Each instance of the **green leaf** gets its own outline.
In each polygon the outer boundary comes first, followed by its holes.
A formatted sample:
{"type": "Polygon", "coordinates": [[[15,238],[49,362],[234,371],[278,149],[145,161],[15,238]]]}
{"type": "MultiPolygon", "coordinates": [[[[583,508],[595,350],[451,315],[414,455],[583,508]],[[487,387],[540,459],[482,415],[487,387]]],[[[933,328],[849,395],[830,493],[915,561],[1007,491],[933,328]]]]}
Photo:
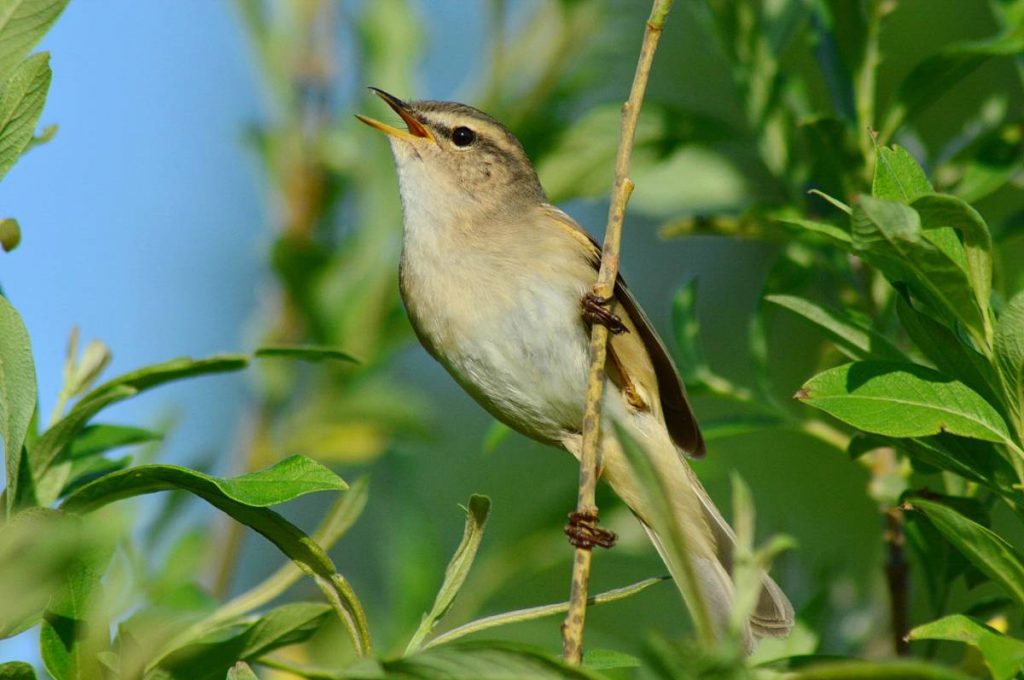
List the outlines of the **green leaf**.
{"type": "Polygon", "coordinates": [[[710,418],[701,422],[701,429],[704,439],[708,442],[740,435],[783,427],[787,424],[781,416],[768,415],[742,414],[733,416],[725,416],[718,418],[710,418]]]}
{"type": "Polygon", "coordinates": [[[32,665],[28,663],[19,661],[11,661],[9,662],[0,663],[0,680],[36,680],[37,678],[35,671],[32,665]]]}
{"type": "Polygon", "coordinates": [[[910,338],[925,357],[930,361],[942,372],[959,380],[994,404],[998,403],[997,395],[999,383],[991,365],[982,355],[966,344],[949,328],[919,311],[902,295],[896,297],[896,311],[900,321],[910,338]]]}
{"type": "Polygon", "coordinates": [[[347,679],[397,677],[424,680],[506,680],[510,678],[528,678],[532,680],[595,679],[604,677],[589,669],[569,667],[553,656],[525,645],[503,641],[463,641],[454,644],[436,647],[393,661],[385,661],[380,664],[383,675],[345,673],[347,679]]]}
{"type": "MultiPolygon", "coordinates": [[[[4,176],[14,164],[32,140],[36,125],[44,105],[51,78],[48,53],[40,53],[28,58],[19,65],[0,88],[0,179],[4,176]]],[[[4,48],[0,47],[0,55],[4,48]]]]}
{"type": "Polygon", "coordinates": [[[371,643],[362,607],[348,583],[336,570],[334,565],[323,549],[299,529],[279,515],[262,506],[284,501],[314,491],[345,488],[344,482],[317,462],[295,456],[265,470],[226,480],[216,478],[184,468],[166,465],[141,466],[109,475],[78,489],[68,496],[62,507],[66,512],[87,513],[121,499],[162,490],[184,490],[200,497],[238,521],[262,534],[297,564],[299,568],[316,582],[345,625],[359,654],[370,653],[371,643]]]}
{"type": "Polygon", "coordinates": [[[785,675],[786,680],[971,680],[971,676],[940,666],[920,661],[899,661],[877,662],[852,660],[820,664],[785,675]]]}
{"type": "Polygon", "coordinates": [[[101,393],[95,393],[81,400],[59,421],[46,431],[29,451],[29,460],[35,480],[37,498],[40,505],[48,506],[56,499],[68,478],[71,466],[62,455],[67,447],[97,413],[108,406],[128,398],[137,394],[137,390],[127,386],[120,386],[101,393]]]}
{"type": "Polygon", "coordinates": [[[992,239],[987,225],[981,215],[965,202],[957,197],[939,194],[929,194],[918,197],[911,205],[918,212],[923,230],[933,230],[943,228],[953,228],[962,235],[962,245],[966,258],[967,268],[976,297],[978,306],[986,317],[991,295],[992,275],[992,239]]]}
{"type": "Polygon", "coordinates": [[[827,370],[808,381],[794,397],[864,431],[895,437],[921,437],[944,432],[994,442],[1004,442],[1010,437],[1005,424],[997,412],[982,398],[963,384],[933,370],[918,365],[884,362],[855,362],[827,370]]]}
{"type": "Polygon", "coordinates": [[[411,654],[421,647],[424,639],[429,635],[451,607],[471,568],[480,544],[490,508],[491,501],[487,496],[473,495],[469,500],[463,537],[446,569],[445,576],[430,612],[425,615],[406,647],[405,654],[411,654]]]}
{"type": "Polygon", "coordinates": [[[176,380],[244,369],[248,364],[248,356],[241,354],[223,354],[197,360],[190,357],[184,357],[148,366],[121,375],[96,388],[84,397],[83,401],[119,387],[130,387],[141,392],[176,380]]]}
{"type": "Polygon", "coordinates": [[[0,4],[0,78],[6,78],[17,64],[22,61],[50,28],[67,4],[67,0],[6,0],[0,4]]]}
{"type": "Polygon", "coordinates": [[[883,336],[872,328],[841,311],[822,307],[806,299],[785,295],[768,295],[764,299],[799,314],[821,328],[843,354],[854,360],[873,358],[887,360],[905,360],[906,356],[883,336]]]}
{"type": "Polygon", "coordinates": [[[641,668],[641,660],[636,657],[619,651],[597,648],[599,649],[586,649],[583,661],[583,666],[589,669],[600,670],[623,668],[641,668]]]}
{"type": "Polygon", "coordinates": [[[114,501],[137,495],[181,488],[195,493],[214,494],[231,501],[252,507],[264,507],[279,504],[310,493],[333,490],[344,491],[349,487],[341,478],[320,463],[300,455],[294,455],[262,470],[227,479],[219,478],[178,466],[168,465],[144,465],[106,478],[81,489],[65,501],[64,509],[74,512],[87,512],[114,501]]]}
{"type": "Polygon", "coordinates": [[[934,191],[923,170],[911,154],[901,147],[894,145],[890,148],[883,146],[877,147],[876,161],[871,194],[874,198],[897,202],[908,205],[921,196],[934,191]]]}
{"type": "Polygon", "coordinates": [[[249,665],[242,661],[239,661],[229,669],[225,680],[259,680],[258,678],[249,665]]]}
{"type": "Polygon", "coordinates": [[[1012,298],[1000,314],[995,331],[994,343],[997,366],[1004,385],[1011,409],[1013,409],[1022,427],[1024,427],[1024,291],[1012,298]]]}
{"type": "Polygon", "coordinates": [[[971,618],[956,614],[913,628],[907,636],[909,640],[943,640],[964,642],[980,651],[991,673],[994,680],[1011,680],[1024,671],[1024,642],[1007,636],[971,618]]]}
{"type": "MultiPolygon", "coordinates": [[[[94,599],[98,596],[101,578],[114,551],[114,541],[109,539],[106,545],[98,545],[89,550],[76,554],[63,582],[53,595],[45,611],[40,628],[40,640],[41,656],[47,670],[55,680],[70,680],[98,678],[102,677],[99,655],[109,647],[108,627],[97,615],[94,599]]],[[[80,524],[80,518],[72,518],[80,524]]]]}
{"type": "Polygon", "coordinates": [[[258,358],[285,358],[313,362],[332,360],[359,363],[359,360],[338,349],[326,346],[304,345],[300,346],[266,346],[257,349],[253,354],[258,358]]]}
{"type": "Polygon", "coordinates": [[[986,344],[986,314],[978,305],[965,267],[956,259],[925,236],[918,214],[911,208],[895,202],[880,200],[862,195],[855,205],[851,219],[854,247],[858,255],[883,271],[890,281],[906,283],[914,293],[950,320],[960,319],[982,344],[986,344]]]}
{"type": "Polygon", "coordinates": [[[489,455],[495,452],[500,445],[513,433],[512,429],[499,421],[495,420],[488,429],[483,442],[482,451],[485,455],[489,455]]]}
{"type": "Polygon", "coordinates": [[[164,434],[157,432],[135,427],[106,424],[87,425],[72,441],[68,449],[67,458],[72,459],[79,459],[97,455],[117,448],[162,440],[164,434]]]}
{"type": "MultiPolygon", "coordinates": [[[[492,628],[563,614],[569,611],[569,602],[554,603],[491,615],[464,624],[438,635],[423,645],[424,649],[444,644],[468,635],[492,628]]],[[[604,604],[627,598],[657,584],[667,581],[670,577],[651,578],[619,588],[589,596],[587,601],[588,607],[604,604]]]]}
{"type": "MultiPolygon", "coordinates": [[[[816,195],[848,215],[852,213],[851,207],[845,203],[817,189],[812,189],[807,192],[812,195],[816,195]]],[[[821,231],[824,233],[826,230],[817,229],[817,231],[821,231]]]]}
{"type": "Polygon", "coordinates": [[[908,502],[913,509],[920,510],[949,541],[982,572],[1001,585],[1014,596],[1019,604],[1024,604],[1024,565],[1015,550],[999,536],[987,528],[971,520],[944,504],[919,498],[911,498],[908,502]]]}
{"type": "Polygon", "coordinates": [[[849,250],[852,246],[852,240],[851,236],[848,232],[837,226],[826,223],[803,219],[789,218],[780,218],[779,221],[785,224],[798,227],[803,230],[822,235],[826,237],[837,245],[845,250],[849,250]]]}
{"type": "Polygon", "coordinates": [[[332,608],[324,603],[300,603],[283,604],[252,621],[230,623],[212,631],[192,644],[177,650],[165,657],[156,668],[148,672],[146,676],[149,680],[221,680],[237,661],[251,661],[278,648],[308,640],[325,622],[332,608]]]}
{"type": "Polygon", "coordinates": [[[5,252],[9,252],[16,248],[20,243],[21,239],[21,232],[19,222],[13,218],[4,218],[0,220],[0,247],[5,252]]]}
{"type": "Polygon", "coordinates": [[[17,496],[23,445],[29,430],[37,398],[37,385],[30,340],[26,329],[18,313],[5,297],[0,296],[0,440],[4,445],[7,483],[6,500],[8,514],[13,509],[17,496]]]}
{"type": "Polygon", "coordinates": [[[919,63],[902,82],[898,89],[895,102],[892,107],[883,127],[883,137],[889,138],[904,122],[913,121],[920,112],[946,92],[956,83],[989,59],[995,57],[1017,57],[1024,49],[1024,36],[1010,34],[991,39],[975,42],[967,42],[951,45],[919,63]]]}

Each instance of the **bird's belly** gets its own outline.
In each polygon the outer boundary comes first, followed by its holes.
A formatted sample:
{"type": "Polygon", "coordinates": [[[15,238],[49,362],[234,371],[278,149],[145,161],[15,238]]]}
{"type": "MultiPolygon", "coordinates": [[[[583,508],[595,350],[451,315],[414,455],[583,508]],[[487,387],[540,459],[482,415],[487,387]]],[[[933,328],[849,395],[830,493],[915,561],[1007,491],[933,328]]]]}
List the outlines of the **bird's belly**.
{"type": "Polygon", "coordinates": [[[506,281],[501,291],[479,283],[463,287],[460,300],[466,304],[455,306],[409,305],[412,321],[424,343],[460,384],[493,415],[511,427],[533,438],[550,443],[558,443],[568,431],[578,430],[582,418],[589,351],[586,329],[581,320],[579,301],[585,289],[571,281],[515,286],[506,281]]]}

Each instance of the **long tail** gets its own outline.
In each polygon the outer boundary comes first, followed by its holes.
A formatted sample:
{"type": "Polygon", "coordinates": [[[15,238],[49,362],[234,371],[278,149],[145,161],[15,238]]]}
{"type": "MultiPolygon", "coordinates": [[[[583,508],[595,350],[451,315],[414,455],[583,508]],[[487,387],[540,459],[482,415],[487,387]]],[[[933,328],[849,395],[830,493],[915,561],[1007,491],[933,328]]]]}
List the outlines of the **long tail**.
{"type": "MultiPolygon", "coordinates": [[[[689,555],[704,599],[719,637],[726,635],[735,596],[735,588],[731,575],[736,536],[686,462],[678,453],[662,426],[634,421],[629,428],[637,441],[644,447],[657,474],[666,481],[676,520],[686,533],[689,555]]],[[[618,441],[612,436],[605,436],[602,457],[604,475],[615,491],[637,515],[676,582],[682,582],[681,568],[654,527],[662,523],[654,521],[649,506],[649,493],[640,488],[618,441]]],[[[788,599],[779,587],[767,574],[763,574],[761,596],[744,632],[748,650],[752,649],[755,636],[785,636],[790,632],[794,621],[793,609],[788,599]]]]}

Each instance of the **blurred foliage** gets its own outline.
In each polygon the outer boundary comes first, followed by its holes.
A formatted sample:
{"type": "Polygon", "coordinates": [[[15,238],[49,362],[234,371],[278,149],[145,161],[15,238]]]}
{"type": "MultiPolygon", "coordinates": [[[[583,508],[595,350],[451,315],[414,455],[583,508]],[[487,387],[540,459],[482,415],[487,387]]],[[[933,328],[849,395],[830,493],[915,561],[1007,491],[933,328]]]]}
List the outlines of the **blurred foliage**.
{"type": "MultiPolygon", "coordinates": [[[[964,16],[924,51],[903,45],[905,34],[929,32],[934,5],[890,0],[752,0],[679,3],[664,42],[638,132],[632,210],[667,237],[718,236],[768,243],[775,259],[749,333],[750,380],[723,376],[700,330],[696,280],[679,289],[672,308],[676,358],[691,395],[714,403],[703,429],[711,442],[791,431],[863,463],[885,533],[885,605],[857,604],[859,611],[890,618],[856,629],[841,614],[842,565],[813,565],[821,584],[806,585],[797,627],[788,640],[767,640],[746,660],[734,639],[709,648],[675,632],[653,635],[656,599],[626,611],[647,617],[637,625],[591,617],[587,636],[616,649],[588,647],[584,667],[570,670],[553,658],[569,556],[555,519],[571,505],[573,475],[566,475],[564,497],[507,505],[490,522],[491,545],[481,546],[491,502],[475,494],[466,507],[466,528],[446,571],[434,540],[450,526],[422,502],[444,488],[478,482],[462,458],[426,478],[402,454],[419,446],[440,455],[453,444],[442,436],[445,419],[395,366],[412,337],[396,291],[401,218],[391,161],[348,114],[372,106],[360,86],[374,83],[400,94],[424,94],[415,75],[430,38],[423,5],[401,1],[237,0],[236,7],[266,86],[267,113],[245,136],[269,188],[269,263],[273,276],[253,330],[252,353],[170,361],[99,382],[111,351],[94,340],[81,353],[73,333],[55,411],[46,423],[40,415],[31,342],[16,310],[0,296],[0,429],[7,481],[0,532],[0,633],[6,638],[36,627],[45,668],[54,678],[228,678],[274,677],[1011,678],[1021,673],[1024,559],[1014,546],[1024,534],[1024,312],[1020,233],[1024,214],[1024,2],[1013,0],[941,5],[964,16]],[[164,431],[98,421],[103,409],[170,381],[248,368],[256,357],[255,396],[227,477],[152,462],[164,431]],[[231,583],[260,560],[241,548],[242,526],[259,532],[288,560],[241,593],[231,583]],[[338,496],[310,535],[272,506],[313,493],[338,496]],[[370,496],[365,477],[348,486],[322,463],[361,469],[375,462],[377,510],[357,525],[370,496]],[[793,346],[813,368],[794,404],[779,368],[793,346]],[[185,497],[199,498],[231,518],[228,536],[187,518],[185,497]],[[167,491],[152,517],[114,501],[167,491]],[[330,548],[351,532],[349,543],[372,551],[361,562],[330,548]],[[462,637],[514,623],[496,643],[462,637]],[[896,651],[916,660],[873,661],[896,651]],[[212,587],[200,577],[214,562],[212,587]]],[[[646,6],[624,0],[492,2],[485,5],[486,52],[459,95],[506,122],[524,142],[553,201],[602,198],[610,184],[620,102],[632,72],[646,6]]],[[[47,56],[28,54],[66,5],[64,0],[0,0],[0,176],[57,128],[35,133],[49,83],[47,56]]],[[[603,515],[623,540],[606,561],[616,578],[636,583],[593,596],[622,608],[658,583],[627,563],[647,549],[622,505],[602,496],[603,515]]],[[[751,493],[736,479],[738,621],[756,588],[750,575],[789,543],[777,538],[755,547],[751,493]]],[[[545,475],[512,475],[496,453],[490,463],[506,473],[500,491],[513,500],[545,475]]],[[[0,245],[11,251],[21,238],[17,219],[0,220],[0,245]]],[[[35,678],[30,664],[0,663],[1,677],[35,678]]],[[[495,430],[486,449],[528,446],[495,430]]]]}

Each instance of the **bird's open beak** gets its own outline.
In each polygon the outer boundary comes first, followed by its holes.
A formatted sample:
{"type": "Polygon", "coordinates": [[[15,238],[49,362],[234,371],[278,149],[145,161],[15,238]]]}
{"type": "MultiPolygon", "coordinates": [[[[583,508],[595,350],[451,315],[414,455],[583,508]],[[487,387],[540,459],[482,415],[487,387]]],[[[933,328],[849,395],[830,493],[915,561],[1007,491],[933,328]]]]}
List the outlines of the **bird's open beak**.
{"type": "Polygon", "coordinates": [[[408,104],[394,96],[377,88],[372,87],[368,88],[386,102],[403,120],[407,127],[407,132],[363,115],[356,114],[357,118],[364,123],[393,137],[409,141],[416,141],[422,139],[434,141],[432,133],[418,120],[414,117],[408,104]]]}

